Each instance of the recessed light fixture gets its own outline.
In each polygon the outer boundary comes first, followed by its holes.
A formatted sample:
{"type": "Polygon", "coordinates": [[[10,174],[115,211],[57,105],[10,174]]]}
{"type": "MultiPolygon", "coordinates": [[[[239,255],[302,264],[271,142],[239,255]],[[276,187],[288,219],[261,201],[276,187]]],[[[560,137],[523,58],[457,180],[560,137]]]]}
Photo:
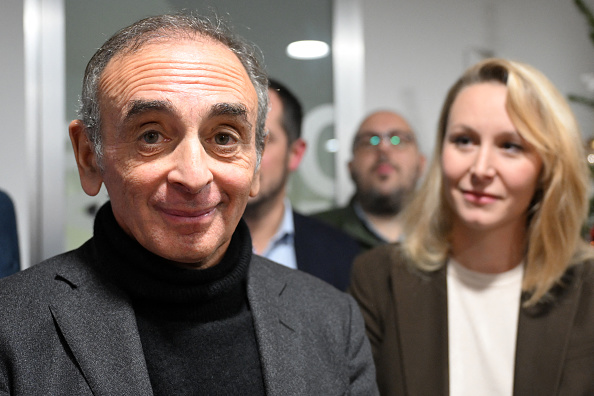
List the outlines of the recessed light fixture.
{"type": "Polygon", "coordinates": [[[328,55],[330,51],[329,45],[323,41],[313,40],[303,40],[290,43],[287,47],[286,52],[289,57],[296,59],[317,59],[322,58],[328,55]]]}

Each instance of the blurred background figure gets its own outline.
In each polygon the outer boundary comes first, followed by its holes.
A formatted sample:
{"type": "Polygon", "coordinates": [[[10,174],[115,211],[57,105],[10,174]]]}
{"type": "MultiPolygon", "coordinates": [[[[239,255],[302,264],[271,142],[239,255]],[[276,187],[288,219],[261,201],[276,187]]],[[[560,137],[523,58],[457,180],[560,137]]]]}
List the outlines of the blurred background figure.
{"type": "Polygon", "coordinates": [[[384,395],[577,395],[594,394],[594,305],[592,299],[594,288],[594,251],[579,235],[588,210],[589,176],[578,126],[566,100],[541,72],[525,64],[499,59],[487,59],[468,69],[449,91],[442,109],[433,160],[422,186],[403,214],[403,238],[401,244],[381,246],[360,256],[354,263],[351,293],[358,300],[366,321],[366,329],[372,345],[380,391],[384,395]]]}
{"type": "Polygon", "coordinates": [[[19,271],[20,267],[20,260],[15,210],[13,203],[9,196],[4,192],[0,190],[0,277],[5,277],[10,275],[19,271]]]}
{"type": "Polygon", "coordinates": [[[266,121],[268,138],[260,165],[260,191],[256,197],[250,198],[243,216],[250,230],[255,253],[263,256],[291,268],[302,270],[320,278],[344,291],[348,285],[352,261],[359,252],[359,248],[356,242],[346,234],[317,220],[300,214],[294,211],[287,196],[287,186],[289,175],[297,169],[306,149],[306,143],[301,137],[301,127],[303,116],[302,106],[294,94],[277,81],[271,80],[269,86],[270,109],[266,121]]]}
{"type": "Polygon", "coordinates": [[[408,201],[424,168],[425,158],[419,149],[414,132],[406,120],[398,114],[390,111],[378,111],[367,116],[359,127],[352,144],[352,159],[349,164],[349,172],[357,190],[347,206],[316,214],[315,217],[341,229],[357,240],[362,249],[367,249],[381,244],[398,241],[401,233],[400,213],[408,201]]]}

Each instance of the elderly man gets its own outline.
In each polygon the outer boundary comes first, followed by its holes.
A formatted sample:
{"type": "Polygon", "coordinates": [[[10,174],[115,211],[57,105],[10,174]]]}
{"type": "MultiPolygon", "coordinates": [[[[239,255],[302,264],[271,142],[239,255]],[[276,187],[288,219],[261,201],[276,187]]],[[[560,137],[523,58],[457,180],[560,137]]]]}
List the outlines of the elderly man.
{"type": "Polygon", "coordinates": [[[294,211],[286,194],[289,175],[296,170],[306,150],[306,142],[301,138],[302,108],[298,100],[287,87],[275,80],[271,80],[269,86],[270,109],[266,121],[268,140],[262,159],[260,173],[260,190],[257,196],[249,199],[243,218],[249,227],[256,253],[289,267],[307,272],[322,279],[344,291],[349,284],[352,261],[360,250],[358,244],[350,236],[320,221],[294,211]]]}
{"type": "Polygon", "coordinates": [[[390,111],[377,111],[366,117],[359,127],[353,142],[352,151],[352,159],[349,164],[349,170],[356,189],[355,193],[347,206],[316,214],[315,217],[331,224],[347,232],[358,241],[362,249],[369,249],[380,244],[397,241],[400,236],[401,228],[398,216],[410,197],[424,168],[425,158],[419,149],[413,130],[405,119],[398,114],[390,111]]]}
{"type": "Polygon", "coordinates": [[[375,394],[374,371],[360,315],[352,299],[316,279],[252,255],[250,233],[241,218],[249,196],[255,196],[259,188],[258,165],[265,139],[263,126],[267,109],[267,79],[251,47],[226,31],[223,25],[196,16],[178,15],[147,18],[113,35],[92,57],[85,73],[80,120],[72,121],[69,130],[84,191],[93,196],[104,183],[112,200],[97,212],[93,238],[78,249],[53,258],[0,282],[0,394],[23,395],[172,395],[191,394],[232,395],[375,394]]]}

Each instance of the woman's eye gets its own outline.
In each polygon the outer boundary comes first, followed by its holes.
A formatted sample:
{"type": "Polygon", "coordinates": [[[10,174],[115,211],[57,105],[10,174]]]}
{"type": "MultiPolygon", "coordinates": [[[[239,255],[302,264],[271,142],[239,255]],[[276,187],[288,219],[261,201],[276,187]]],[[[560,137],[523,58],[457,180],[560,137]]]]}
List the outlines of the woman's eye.
{"type": "Polygon", "coordinates": [[[161,137],[161,133],[154,131],[147,131],[142,135],[142,139],[144,143],[151,144],[155,144],[159,142],[161,137]]]}
{"type": "Polygon", "coordinates": [[[524,149],[522,145],[517,143],[511,142],[506,142],[502,145],[503,149],[504,149],[508,151],[521,151],[524,149]]]}
{"type": "Polygon", "coordinates": [[[453,141],[456,145],[467,145],[471,144],[472,141],[471,141],[470,137],[466,136],[458,136],[454,138],[453,141]]]}

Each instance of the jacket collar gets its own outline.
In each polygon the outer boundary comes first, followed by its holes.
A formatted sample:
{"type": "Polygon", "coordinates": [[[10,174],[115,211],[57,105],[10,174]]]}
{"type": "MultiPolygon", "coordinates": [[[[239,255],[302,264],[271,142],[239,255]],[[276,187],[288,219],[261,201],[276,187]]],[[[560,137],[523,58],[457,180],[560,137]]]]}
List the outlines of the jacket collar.
{"type": "MultiPolygon", "coordinates": [[[[152,395],[152,390],[132,305],[126,295],[107,281],[88,264],[93,242],[88,242],[78,251],[81,262],[57,274],[55,281],[64,283],[68,290],[49,303],[49,307],[59,334],[95,395],[106,395],[121,394],[123,388],[130,394],[152,395]]],[[[267,395],[290,395],[308,387],[303,381],[306,375],[288,375],[282,368],[291,367],[293,371],[307,370],[309,363],[301,353],[303,346],[295,335],[295,331],[302,331],[307,324],[294,315],[295,310],[290,308],[294,302],[284,293],[287,288],[287,279],[278,279],[278,274],[273,274],[268,266],[252,262],[248,270],[247,292],[254,323],[267,395]]],[[[264,259],[253,255],[252,260],[256,262],[264,259]]]]}
{"type": "Polygon", "coordinates": [[[414,276],[403,276],[398,272],[405,271],[417,271],[407,266],[393,266],[391,280],[399,284],[392,284],[393,294],[401,346],[403,371],[406,393],[410,395],[447,395],[449,387],[448,382],[448,339],[446,274],[445,267],[435,272],[429,273],[419,273],[414,276]],[[404,278],[405,282],[397,281],[404,278]]]}
{"type": "MultiPolygon", "coordinates": [[[[71,291],[62,294],[51,303],[49,307],[59,333],[85,378],[94,395],[108,395],[121,394],[123,388],[130,394],[153,395],[133,311],[126,297],[109,284],[102,282],[93,276],[76,272],[58,274],[55,282],[65,282],[71,287],[71,291]],[[97,362],[109,362],[109,364],[102,364],[97,362]]],[[[76,271],[88,271],[88,265],[81,264],[76,271]]],[[[90,247],[88,243],[82,249],[90,247]]]]}
{"type": "MultiPolygon", "coordinates": [[[[415,271],[406,267],[393,266],[391,279],[393,283],[394,297],[400,339],[406,394],[449,395],[447,296],[446,266],[433,273],[420,273],[416,276],[403,277],[399,271],[415,271]],[[398,281],[406,278],[406,282],[398,281]]],[[[563,286],[555,287],[551,294],[551,301],[533,308],[520,308],[516,349],[513,395],[539,394],[556,394],[560,384],[561,376],[571,330],[574,323],[581,291],[583,266],[576,266],[567,272],[563,279],[563,286]]]]}
{"type": "Polygon", "coordinates": [[[295,370],[305,370],[310,363],[303,355],[302,350],[303,346],[295,334],[307,325],[298,317],[294,316],[295,310],[290,308],[294,302],[286,295],[287,283],[286,279],[279,279],[277,274],[272,273],[269,266],[261,265],[262,258],[258,256],[253,256],[253,261],[248,270],[248,280],[247,287],[248,297],[254,321],[254,325],[258,344],[265,386],[267,395],[284,395],[299,394],[299,390],[307,389],[304,379],[306,375],[289,375],[282,369],[289,367],[295,370]]]}
{"type": "Polygon", "coordinates": [[[561,280],[562,284],[555,286],[549,294],[550,300],[530,308],[521,308],[520,312],[516,345],[516,355],[514,379],[514,395],[536,394],[540,395],[549,394],[558,394],[564,362],[577,310],[582,287],[584,266],[577,266],[569,269],[561,280]]]}

